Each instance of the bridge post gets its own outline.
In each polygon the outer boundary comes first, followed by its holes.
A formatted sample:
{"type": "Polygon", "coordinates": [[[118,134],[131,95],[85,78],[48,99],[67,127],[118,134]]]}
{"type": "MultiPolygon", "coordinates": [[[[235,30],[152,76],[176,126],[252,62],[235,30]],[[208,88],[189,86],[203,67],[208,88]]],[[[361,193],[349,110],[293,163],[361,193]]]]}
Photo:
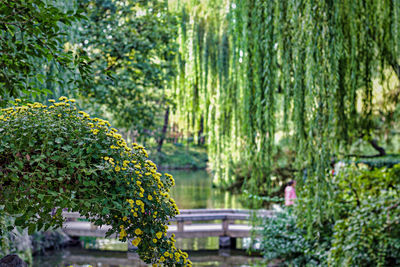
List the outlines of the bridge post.
{"type": "Polygon", "coordinates": [[[183,232],[184,230],[184,221],[182,220],[178,220],[177,223],[177,231],[179,232],[183,232]]]}
{"type": "Polygon", "coordinates": [[[230,222],[227,217],[222,219],[222,224],[223,236],[220,236],[219,239],[219,248],[221,249],[226,248],[235,249],[236,247],[236,238],[233,238],[229,236],[228,237],[229,223],[230,222]]]}
{"type": "Polygon", "coordinates": [[[227,237],[227,234],[229,226],[229,220],[226,218],[225,217],[222,221],[222,229],[225,237],[226,235],[227,237]]]}

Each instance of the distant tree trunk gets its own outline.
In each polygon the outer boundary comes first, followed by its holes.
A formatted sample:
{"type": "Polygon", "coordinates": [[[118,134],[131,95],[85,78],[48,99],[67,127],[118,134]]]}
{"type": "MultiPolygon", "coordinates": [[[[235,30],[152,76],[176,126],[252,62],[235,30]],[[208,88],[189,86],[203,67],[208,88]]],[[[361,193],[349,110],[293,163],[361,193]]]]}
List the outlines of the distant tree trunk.
{"type": "Polygon", "coordinates": [[[162,146],[165,138],[168,125],[169,115],[169,106],[167,106],[167,108],[165,112],[164,119],[164,123],[161,134],[160,138],[159,138],[157,151],[160,152],[161,152],[162,146]]]}
{"type": "MultiPolygon", "coordinates": [[[[347,154],[346,157],[353,157],[366,158],[370,158],[381,157],[386,156],[386,152],[385,149],[378,144],[376,139],[371,138],[367,141],[372,145],[373,148],[379,152],[379,154],[373,155],[365,155],[351,154],[347,154]]],[[[361,139],[363,136],[364,135],[361,135],[361,139]]]]}
{"type": "Polygon", "coordinates": [[[378,145],[378,144],[376,139],[371,139],[370,141],[369,139],[369,143],[373,146],[373,148],[379,152],[380,153],[376,156],[385,156],[386,154],[386,152],[384,148],[378,145]]]}
{"type": "Polygon", "coordinates": [[[202,135],[203,135],[204,127],[204,118],[202,114],[200,121],[200,128],[198,132],[198,136],[197,141],[199,146],[200,145],[204,144],[204,139],[202,135]]]}

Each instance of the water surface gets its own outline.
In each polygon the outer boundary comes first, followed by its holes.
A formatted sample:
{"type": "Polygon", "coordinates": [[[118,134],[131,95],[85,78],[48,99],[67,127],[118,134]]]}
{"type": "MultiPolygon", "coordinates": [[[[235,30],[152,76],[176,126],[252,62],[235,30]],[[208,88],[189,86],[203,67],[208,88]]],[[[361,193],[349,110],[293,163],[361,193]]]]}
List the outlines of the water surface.
{"type": "Polygon", "coordinates": [[[197,171],[166,171],[174,176],[176,185],[171,190],[171,195],[175,200],[180,209],[202,209],[206,208],[211,209],[221,208],[228,209],[239,209],[243,208],[239,200],[239,196],[231,194],[230,192],[223,191],[212,187],[212,178],[205,170],[201,170],[197,171]]]}

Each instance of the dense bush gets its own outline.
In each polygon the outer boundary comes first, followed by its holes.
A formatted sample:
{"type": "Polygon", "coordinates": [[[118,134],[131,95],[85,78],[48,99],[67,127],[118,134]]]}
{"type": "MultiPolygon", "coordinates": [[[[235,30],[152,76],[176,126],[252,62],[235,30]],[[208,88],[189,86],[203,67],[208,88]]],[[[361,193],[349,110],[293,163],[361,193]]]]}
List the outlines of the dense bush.
{"type": "Polygon", "coordinates": [[[329,260],[330,266],[396,266],[400,265],[400,208],[399,204],[400,194],[400,165],[396,165],[389,169],[386,168],[370,170],[365,166],[359,166],[358,168],[353,165],[341,171],[339,175],[335,177],[334,182],[336,189],[336,203],[340,204],[340,208],[337,215],[339,219],[335,221],[332,243],[329,260]]]}
{"type": "Polygon", "coordinates": [[[341,169],[338,175],[330,176],[334,192],[333,202],[329,205],[333,211],[330,220],[320,222],[320,231],[318,236],[309,236],[309,231],[303,228],[305,224],[296,218],[294,214],[302,212],[307,199],[300,199],[292,214],[285,212],[277,214],[277,218],[267,219],[262,223],[262,252],[267,260],[282,259],[285,264],[292,264],[296,266],[312,265],[327,266],[400,266],[400,164],[395,165],[391,168],[373,169],[364,164],[354,164],[341,169]]]}
{"type": "Polygon", "coordinates": [[[261,252],[267,262],[276,259],[282,259],[285,265],[304,266],[312,263],[316,264],[317,262],[308,252],[312,249],[313,244],[305,238],[306,234],[305,230],[296,226],[296,216],[286,210],[285,210],[276,214],[276,217],[272,218],[266,218],[263,220],[261,234],[261,252]]]}
{"type": "Polygon", "coordinates": [[[130,147],[117,131],[109,126],[109,122],[96,118],[92,118],[84,112],[77,110],[73,100],[61,97],[57,103],[52,99],[49,106],[38,103],[12,107],[1,110],[0,119],[0,200],[1,212],[16,217],[14,225],[29,229],[29,233],[55,226],[61,226],[63,222],[62,212],[64,208],[79,212],[96,225],[112,225],[106,235],[117,234],[121,240],[133,239],[133,244],[138,247],[138,253],[146,263],[161,263],[165,265],[190,265],[186,254],[175,248],[173,237],[167,237],[167,224],[170,218],[179,213],[177,206],[168,193],[174,181],[171,175],[158,173],[155,163],[147,159],[147,152],[143,147],[135,143],[130,147]]]}

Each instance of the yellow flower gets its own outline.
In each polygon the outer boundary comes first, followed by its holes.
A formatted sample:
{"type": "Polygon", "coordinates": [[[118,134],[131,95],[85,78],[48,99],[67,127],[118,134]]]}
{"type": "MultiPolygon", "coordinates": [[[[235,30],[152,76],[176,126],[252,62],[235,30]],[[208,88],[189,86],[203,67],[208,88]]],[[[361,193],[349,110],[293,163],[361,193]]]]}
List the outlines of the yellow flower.
{"type": "Polygon", "coordinates": [[[141,185],[141,181],[136,181],[136,183],[139,187],[141,185]]]}
{"type": "Polygon", "coordinates": [[[153,243],[157,243],[157,239],[153,239],[153,243]]]}
{"type": "Polygon", "coordinates": [[[141,235],[142,233],[141,229],[137,228],[135,231],[136,236],[137,235],[141,235]]]}
{"type": "Polygon", "coordinates": [[[164,256],[161,256],[160,258],[160,262],[164,262],[165,260],[164,256]]]}
{"type": "Polygon", "coordinates": [[[141,238],[139,237],[137,238],[136,239],[132,241],[132,245],[137,246],[138,246],[139,242],[140,244],[141,238]]]}
{"type": "Polygon", "coordinates": [[[158,232],[156,235],[159,240],[162,236],[164,234],[162,232],[158,232]]]}
{"type": "Polygon", "coordinates": [[[119,172],[121,170],[119,166],[116,166],[115,169],[116,172],[119,172]]]}
{"type": "Polygon", "coordinates": [[[167,250],[164,254],[165,257],[169,257],[169,255],[170,255],[168,251],[167,250]]]}
{"type": "Polygon", "coordinates": [[[127,220],[127,217],[125,215],[122,220],[125,221],[127,220]]]}
{"type": "Polygon", "coordinates": [[[149,199],[150,201],[154,198],[150,195],[148,195],[147,199],[148,197],[148,201],[149,199]]]}

